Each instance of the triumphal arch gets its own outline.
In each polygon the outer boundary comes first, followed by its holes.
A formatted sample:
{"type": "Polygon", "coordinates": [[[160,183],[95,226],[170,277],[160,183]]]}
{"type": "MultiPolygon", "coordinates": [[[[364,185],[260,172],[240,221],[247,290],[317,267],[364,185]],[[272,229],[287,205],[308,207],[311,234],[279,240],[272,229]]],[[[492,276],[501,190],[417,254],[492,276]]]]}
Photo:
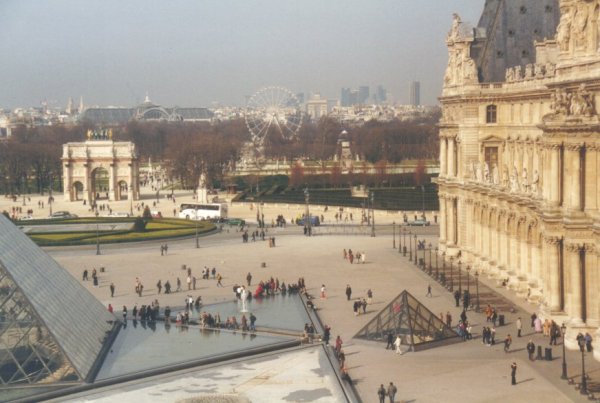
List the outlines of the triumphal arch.
{"type": "Polygon", "coordinates": [[[63,145],[63,154],[61,159],[63,165],[64,199],[70,201],[85,200],[90,203],[99,200],[115,201],[124,200],[139,200],[139,164],[135,144],[131,142],[113,142],[111,128],[96,131],[88,130],[86,142],[72,142],[63,145]]]}

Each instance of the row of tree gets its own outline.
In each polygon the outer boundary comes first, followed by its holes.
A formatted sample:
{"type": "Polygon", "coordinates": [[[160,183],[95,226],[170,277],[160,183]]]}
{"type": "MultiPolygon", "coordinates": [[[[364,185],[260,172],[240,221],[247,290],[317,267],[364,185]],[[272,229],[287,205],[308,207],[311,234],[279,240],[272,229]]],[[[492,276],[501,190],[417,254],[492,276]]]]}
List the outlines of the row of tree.
{"type": "MultiPolygon", "coordinates": [[[[172,178],[181,181],[183,186],[195,187],[202,170],[206,171],[210,181],[221,181],[228,171],[240,158],[244,144],[251,139],[243,119],[214,123],[131,122],[121,127],[113,127],[114,141],[131,141],[135,143],[141,160],[161,161],[167,168],[172,178]]],[[[436,123],[438,116],[422,120],[407,122],[371,122],[359,127],[346,128],[336,120],[324,118],[315,123],[305,121],[296,140],[285,139],[272,132],[268,134],[265,143],[265,154],[270,157],[285,158],[291,161],[300,158],[310,158],[318,160],[329,160],[339,149],[340,133],[345,129],[353,150],[370,162],[383,166],[388,162],[395,163],[405,159],[431,159],[437,157],[438,144],[436,123]]],[[[19,127],[13,131],[13,136],[0,142],[0,190],[7,195],[33,191],[42,193],[52,186],[57,190],[61,187],[62,170],[61,163],[62,145],[68,142],[84,140],[87,129],[94,128],[87,124],[71,126],[19,127]]],[[[334,179],[340,176],[333,172],[334,179]]]]}

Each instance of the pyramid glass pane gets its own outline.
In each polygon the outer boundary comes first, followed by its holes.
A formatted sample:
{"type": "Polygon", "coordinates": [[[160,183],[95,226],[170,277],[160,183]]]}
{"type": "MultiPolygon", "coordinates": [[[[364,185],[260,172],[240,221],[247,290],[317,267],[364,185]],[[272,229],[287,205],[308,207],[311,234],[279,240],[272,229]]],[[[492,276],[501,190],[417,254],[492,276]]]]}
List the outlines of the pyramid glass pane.
{"type": "Polygon", "coordinates": [[[197,363],[203,360],[217,358],[225,360],[236,354],[246,354],[267,347],[280,348],[291,342],[295,342],[294,338],[251,334],[243,332],[234,332],[223,330],[213,330],[203,329],[198,326],[167,324],[163,322],[136,321],[128,320],[127,326],[121,329],[103,363],[96,380],[104,380],[132,374],[161,369],[184,364],[197,363]]]}
{"type": "MultiPolygon", "coordinates": [[[[0,268],[0,395],[8,394],[10,389],[21,386],[28,386],[33,387],[28,391],[32,394],[39,393],[38,387],[42,385],[69,384],[80,381],[80,378],[73,366],[58,346],[54,338],[35,313],[25,298],[2,266],[0,268]]],[[[22,396],[29,394],[26,389],[15,393],[22,396]]]]}
{"type": "MultiPolygon", "coordinates": [[[[248,313],[245,314],[248,319],[250,311],[257,317],[256,326],[260,328],[266,328],[276,330],[287,330],[302,333],[304,329],[304,325],[311,322],[310,318],[298,293],[260,298],[253,298],[247,301],[247,307],[248,313]]],[[[241,302],[234,300],[227,302],[201,306],[198,313],[196,309],[193,314],[193,319],[197,321],[199,313],[206,312],[214,315],[218,313],[223,323],[227,317],[236,316],[238,323],[242,315],[240,312],[241,306],[241,302]]],[[[183,308],[173,309],[174,314],[184,310],[183,308]]]]}
{"type": "Polygon", "coordinates": [[[359,331],[356,337],[365,339],[382,341],[387,339],[387,335],[391,332],[394,335],[400,335],[403,340],[403,344],[411,345],[413,348],[425,345],[452,339],[458,340],[457,334],[415,298],[406,291],[404,291],[384,308],[375,318],[359,331]]]}

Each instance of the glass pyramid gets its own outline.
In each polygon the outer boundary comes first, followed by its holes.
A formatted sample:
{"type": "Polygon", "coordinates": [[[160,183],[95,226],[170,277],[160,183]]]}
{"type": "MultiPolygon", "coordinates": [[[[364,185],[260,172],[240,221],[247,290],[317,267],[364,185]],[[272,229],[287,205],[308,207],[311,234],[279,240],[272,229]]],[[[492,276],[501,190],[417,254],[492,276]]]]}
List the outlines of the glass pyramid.
{"type": "Polygon", "coordinates": [[[411,346],[412,352],[460,341],[458,335],[440,319],[409,293],[405,290],[393,300],[371,321],[359,331],[355,337],[363,339],[381,341],[386,340],[390,331],[394,336],[400,335],[404,344],[411,346]]]}
{"type": "MultiPolygon", "coordinates": [[[[81,378],[46,327],[36,314],[27,300],[11,278],[5,268],[0,265],[0,395],[8,387],[37,385],[35,386],[46,386],[58,383],[68,383],[81,381],[81,378]]],[[[35,394],[39,391],[30,391],[35,394]]]]}

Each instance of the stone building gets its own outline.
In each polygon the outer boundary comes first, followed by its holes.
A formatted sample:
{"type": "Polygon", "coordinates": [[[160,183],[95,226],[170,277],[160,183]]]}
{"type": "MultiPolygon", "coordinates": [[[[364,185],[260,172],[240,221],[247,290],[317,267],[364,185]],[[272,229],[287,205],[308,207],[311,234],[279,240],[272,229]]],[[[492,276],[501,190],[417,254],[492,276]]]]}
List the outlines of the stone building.
{"type": "Polygon", "coordinates": [[[481,273],[503,281],[520,295],[540,305],[541,315],[567,325],[567,347],[576,348],[575,335],[588,332],[600,339],[600,280],[599,276],[600,232],[600,125],[597,103],[600,92],[600,0],[518,1],[488,1],[478,28],[468,28],[456,14],[447,38],[449,57],[441,99],[443,113],[440,124],[440,246],[444,253],[481,273]],[[516,32],[528,32],[533,53],[497,60],[504,46],[516,32]],[[519,12],[537,10],[532,19],[489,15],[502,8],[519,12]],[[505,71],[500,78],[497,73],[498,65],[505,71]],[[552,33],[539,37],[552,26],[552,33]],[[492,49],[481,54],[486,46],[492,49]]]}
{"type": "Polygon", "coordinates": [[[139,199],[139,163],[135,144],[131,142],[113,142],[111,129],[97,131],[88,130],[86,142],[72,142],[63,145],[63,154],[61,158],[63,165],[64,200],[69,201],[84,200],[91,203],[97,200],[117,201],[126,199],[131,201],[139,199]]]}

